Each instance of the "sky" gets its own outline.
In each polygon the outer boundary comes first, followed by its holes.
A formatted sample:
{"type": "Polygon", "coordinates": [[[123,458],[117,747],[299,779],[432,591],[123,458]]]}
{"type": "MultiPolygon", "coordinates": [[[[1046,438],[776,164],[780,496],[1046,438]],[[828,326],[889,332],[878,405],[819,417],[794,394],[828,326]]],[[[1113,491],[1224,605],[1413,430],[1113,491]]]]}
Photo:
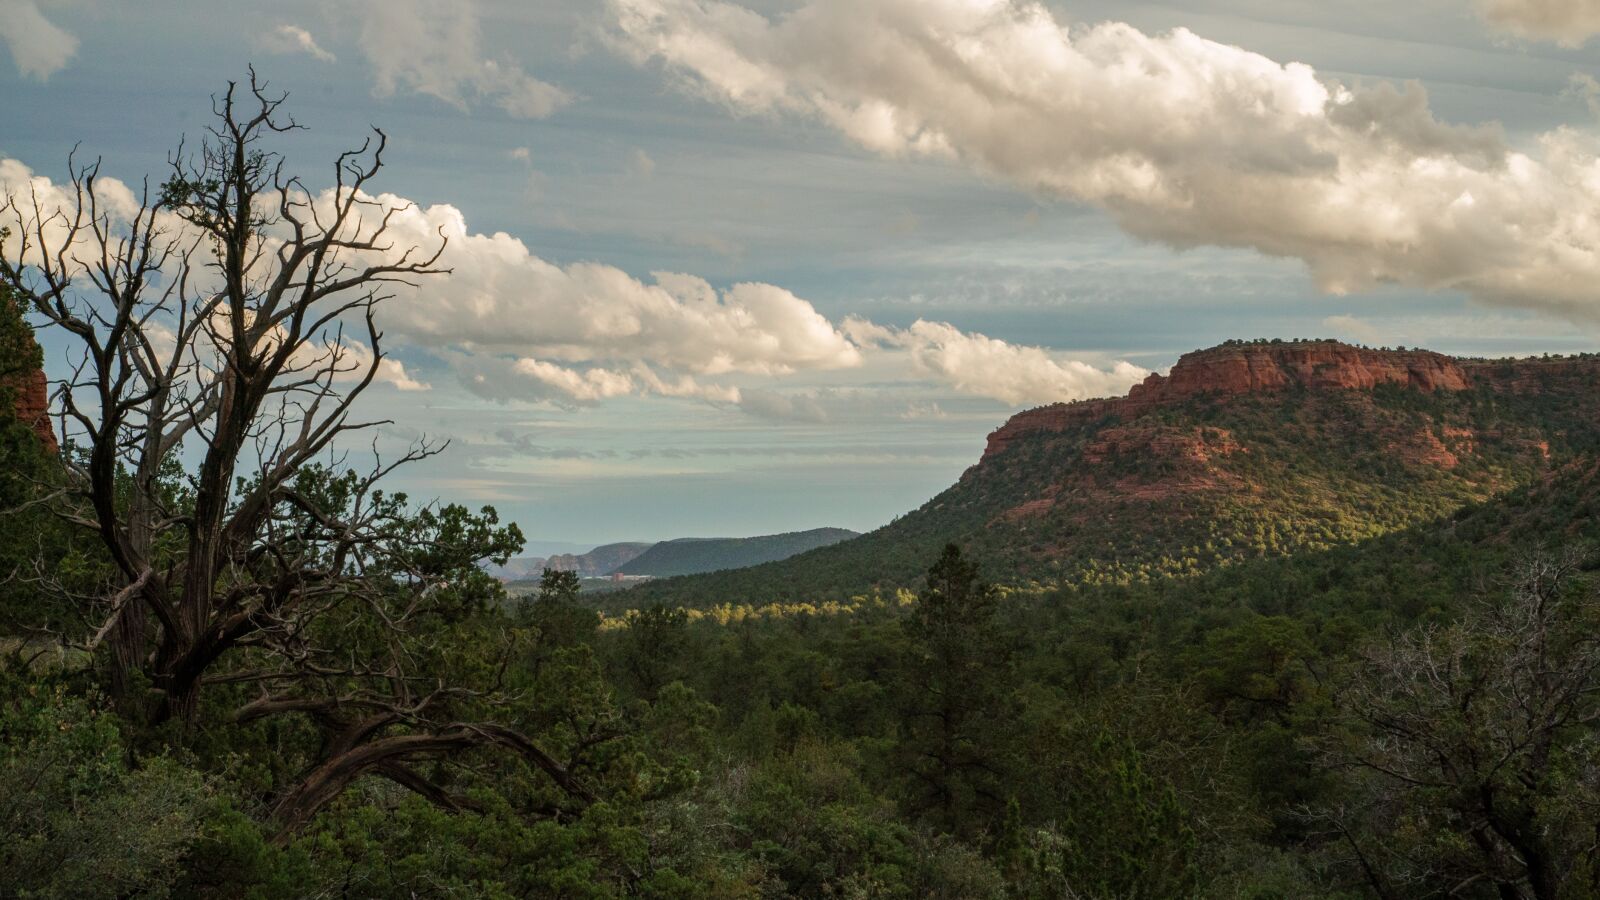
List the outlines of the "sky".
{"type": "MultiPolygon", "coordinates": [[[[0,192],[59,190],[70,152],[102,158],[102,175],[133,187],[160,176],[180,138],[198,139],[214,94],[253,65],[304,128],[273,145],[314,191],[328,186],[334,155],[381,127],[390,141],[376,189],[411,205],[402,226],[419,244],[444,233],[449,274],[400,293],[379,311],[392,364],[361,402],[383,419],[380,447],[397,448],[424,435],[451,440],[447,452],[394,476],[413,497],[493,505],[539,545],[761,534],[832,525],[868,531],[927,501],[978,459],[987,434],[1018,409],[1117,393],[1189,351],[1236,337],[1324,337],[1486,356],[1597,350],[1600,318],[1600,0],[1025,2],[1021,0],[330,0],[319,2],[0,0],[0,192]]],[[[48,373],[64,372],[67,344],[44,331],[48,373]]]]}

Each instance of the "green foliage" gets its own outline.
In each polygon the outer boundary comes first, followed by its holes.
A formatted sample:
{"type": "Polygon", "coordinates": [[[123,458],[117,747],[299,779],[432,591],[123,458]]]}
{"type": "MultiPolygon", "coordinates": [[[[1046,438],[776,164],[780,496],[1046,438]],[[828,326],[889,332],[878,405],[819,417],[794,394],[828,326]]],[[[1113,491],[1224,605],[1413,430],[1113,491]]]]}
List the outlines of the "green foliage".
{"type": "Polygon", "coordinates": [[[1594,814],[1600,811],[1600,653],[1600,591],[1578,576],[1583,557],[1570,553],[1559,559],[1540,554],[1519,562],[1504,595],[1470,607],[1447,625],[1414,628],[1369,647],[1342,680],[1337,697],[1338,723],[1323,745],[1330,760],[1349,782],[1347,794],[1359,800],[1323,812],[1327,820],[1352,832],[1357,818],[1364,834],[1347,839],[1353,852],[1374,861],[1374,886],[1382,889],[1418,871],[1494,883],[1504,892],[1526,885],[1535,898],[1590,896],[1600,887],[1592,867],[1594,814]]]}
{"type": "MultiPolygon", "coordinates": [[[[1036,471],[1077,472],[1094,427],[1022,441],[932,504],[883,531],[768,568],[661,585],[626,602],[694,587],[796,578],[781,603],[758,591],[598,614],[573,573],[546,570],[532,594],[511,601],[478,563],[516,553],[521,535],[492,513],[447,504],[419,509],[347,472],[307,467],[291,485],[311,509],[290,503],[274,513],[283,545],[351,578],[294,632],[318,652],[292,664],[247,642],[235,650],[190,728],[152,727],[104,708],[104,671],[22,626],[76,627],[72,609],[42,610],[28,582],[7,584],[0,646],[13,660],[0,678],[0,896],[307,897],[1003,898],[1593,896],[1599,883],[1589,847],[1598,814],[1594,643],[1600,612],[1580,570],[1531,618],[1504,577],[1540,545],[1593,545],[1600,537],[1600,487],[1589,399],[1573,396],[1553,365],[1550,394],[1513,407],[1484,391],[1448,397],[1380,391],[1365,400],[1292,395],[1282,404],[1204,405],[1163,413],[1162,427],[1226,429],[1253,452],[1227,457],[1223,472],[1263,487],[1259,493],[1116,501],[1109,488],[1173,476],[1160,463],[1118,458],[1071,486],[1100,519],[1004,517],[1034,491],[1036,471]],[[499,721],[535,742],[597,797],[576,804],[532,761],[474,747],[407,760],[428,791],[391,771],[368,771],[294,834],[277,828],[272,802],[324,759],[332,731],[316,712],[242,720],[237,716],[290,664],[314,669],[317,697],[385,698],[438,692],[426,712],[442,721],[499,721]],[[1396,434],[1466,422],[1485,430],[1475,458],[1448,472],[1404,462],[1384,448],[1396,434]],[[373,523],[371,543],[325,559],[328,533],[353,515],[373,523]],[[1533,438],[1552,441],[1550,463],[1525,456],[1533,438]],[[1539,697],[1546,718],[1520,716],[1518,703],[1539,697]],[[1556,722],[1535,740],[1528,721],[1556,722]]],[[[30,519],[36,547],[0,546],[70,584],[95,584],[101,563],[30,519]]],[[[184,508],[183,472],[166,472],[168,506],[184,508]]],[[[383,736],[410,732],[404,719],[378,725],[383,736]]]]}
{"type": "Polygon", "coordinates": [[[689,646],[688,617],[684,610],[657,605],[630,614],[627,626],[615,644],[613,663],[627,688],[641,698],[652,699],[666,685],[686,674],[686,653],[689,646]]]}
{"type": "Polygon", "coordinates": [[[1029,834],[1018,854],[1018,865],[1045,883],[1059,879],[1080,895],[1135,898],[1173,898],[1197,895],[1200,883],[1199,842],[1190,813],[1179,800],[1173,787],[1147,770],[1141,753],[1129,741],[1102,732],[1084,747],[1062,775],[1068,817],[1055,828],[1044,828],[1029,834]]]}
{"type": "Polygon", "coordinates": [[[581,588],[579,577],[573,572],[544,569],[538,593],[518,601],[518,620],[530,633],[530,650],[526,663],[529,669],[537,676],[546,660],[556,651],[575,646],[592,637],[599,624],[599,615],[577,603],[581,588]]]}
{"type": "Polygon", "coordinates": [[[740,798],[737,826],[745,833],[758,836],[748,848],[787,896],[848,896],[902,898],[940,897],[951,898],[1003,896],[1003,883],[995,869],[970,848],[907,826],[895,818],[893,807],[874,796],[857,774],[859,766],[849,746],[802,741],[793,751],[774,756],[751,777],[740,798]]]}
{"type": "Polygon", "coordinates": [[[902,792],[911,810],[924,815],[944,830],[970,836],[998,811],[1005,795],[1004,774],[999,767],[996,735],[1004,733],[1009,712],[1003,687],[1007,649],[996,625],[997,598],[994,589],[980,579],[977,564],[964,559],[959,548],[950,544],[928,572],[927,585],[903,622],[907,639],[899,680],[901,734],[896,756],[907,777],[902,792]]]}
{"type": "Polygon", "coordinates": [[[14,401],[14,386],[8,382],[39,369],[43,361],[42,351],[34,338],[32,330],[27,323],[22,303],[6,284],[0,283],[0,404],[0,408],[9,409],[14,401]]]}
{"type": "Polygon", "coordinates": [[[45,450],[30,425],[19,420],[14,413],[20,378],[39,369],[43,356],[23,315],[24,310],[6,285],[0,282],[0,533],[7,537],[0,541],[0,629],[61,628],[71,613],[61,603],[49,602],[24,582],[39,577],[41,562],[46,573],[80,589],[93,579],[93,556],[78,547],[67,528],[39,501],[60,479],[60,466],[45,450]]]}
{"type": "MultiPolygon", "coordinates": [[[[1343,717],[1334,688],[1359,682],[1364,651],[1398,628],[1443,628],[1477,607],[1466,598],[1544,535],[1593,538],[1600,470],[1572,468],[1547,484],[1467,509],[1448,522],[1318,552],[1249,561],[1184,579],[1003,594],[983,581],[974,560],[953,547],[936,556],[917,597],[826,615],[718,618],[660,606],[633,613],[622,628],[601,628],[566,573],[548,572],[538,593],[511,607],[473,585],[444,578],[407,659],[450,684],[501,679],[518,699],[498,716],[536,739],[604,798],[586,810],[566,809],[546,778],[522,761],[476,752],[426,763],[421,771],[458,800],[447,809],[380,777],[363,778],[298,836],[278,842],[261,802],[315,759],[321,736],[307,721],[272,718],[239,730],[210,715],[190,735],[145,733],[97,707],[91,672],[62,669],[70,657],[7,676],[0,803],[51,814],[5,817],[3,895],[290,898],[312,894],[375,897],[1235,897],[1362,896],[1373,888],[1341,827],[1406,897],[1450,888],[1475,857],[1457,829],[1469,819],[1448,793],[1396,792],[1379,777],[1328,766],[1328,747],[1361,748],[1366,726],[1343,717]]],[[[1544,833],[1579,836],[1594,813],[1592,735],[1569,730],[1533,790],[1544,833]]],[[[405,525],[394,523],[411,547],[402,570],[451,573],[498,528],[442,511],[423,524],[405,525]]],[[[326,624],[355,653],[388,639],[359,605],[326,624]]],[[[1593,878],[1581,855],[1564,849],[1567,880],[1593,878]]],[[[318,473],[302,486],[332,498],[341,479],[318,473]]],[[[1562,635],[1593,634],[1578,605],[1562,635]]],[[[1491,641],[1477,660],[1507,660],[1506,648],[1491,641]]],[[[248,684],[218,695],[247,702],[248,684]]]]}
{"type": "Polygon", "coordinates": [[[198,773],[166,757],[149,757],[130,763],[115,717],[48,680],[33,680],[8,672],[0,678],[0,772],[0,896],[51,898],[115,898],[129,895],[165,896],[181,874],[178,863],[199,835],[208,806],[206,785],[198,773]]]}

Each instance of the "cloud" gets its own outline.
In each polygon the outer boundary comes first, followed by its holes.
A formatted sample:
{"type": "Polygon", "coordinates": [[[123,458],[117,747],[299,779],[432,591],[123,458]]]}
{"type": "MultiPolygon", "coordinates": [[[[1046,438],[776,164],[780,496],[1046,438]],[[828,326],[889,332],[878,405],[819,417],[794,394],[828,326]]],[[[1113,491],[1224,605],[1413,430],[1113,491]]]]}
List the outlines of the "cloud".
{"type": "Polygon", "coordinates": [[[687,374],[664,378],[641,361],[634,364],[633,375],[641,390],[659,396],[702,400],[714,404],[735,404],[740,401],[741,391],[735,386],[702,383],[687,374]]]}
{"type": "MultiPolygon", "coordinates": [[[[738,283],[721,290],[693,274],[657,272],[646,282],[612,266],[588,261],[558,266],[539,257],[511,235],[472,233],[458,208],[440,205],[409,208],[391,220],[397,244],[427,246],[441,235],[449,242],[439,263],[453,272],[416,290],[404,289],[384,310],[385,329],[417,345],[434,348],[466,348],[473,360],[456,362],[471,390],[494,399],[550,400],[569,405],[589,405],[621,396],[651,395],[729,404],[761,417],[824,421],[831,403],[728,383],[732,376],[776,377],[861,368],[869,353],[904,353],[910,362],[908,375],[949,385],[959,392],[1012,404],[1069,400],[1121,392],[1148,373],[1125,362],[1106,370],[940,323],[920,320],[904,331],[857,319],[834,323],[793,292],[767,283],[738,283]]],[[[384,196],[384,204],[404,204],[402,197],[384,196]]]]}
{"type": "Polygon", "coordinates": [[[306,54],[326,63],[336,62],[336,58],[333,54],[323,49],[306,29],[290,24],[283,24],[262,36],[258,42],[266,52],[282,55],[306,54]]]}
{"type": "Polygon", "coordinates": [[[520,434],[508,428],[496,430],[495,436],[519,455],[542,459],[563,460],[587,460],[618,457],[617,451],[609,449],[588,449],[572,447],[553,447],[538,443],[532,434],[520,434]]]}
{"type": "Polygon", "coordinates": [[[769,390],[748,390],[743,392],[739,405],[742,410],[754,416],[773,420],[818,423],[826,422],[831,417],[814,395],[804,394],[786,394],[769,390]]]}
{"type": "Polygon", "coordinates": [[[500,401],[547,402],[568,409],[594,406],[605,400],[629,396],[653,396],[700,400],[714,405],[737,404],[742,394],[737,386],[702,383],[685,374],[665,379],[642,363],[635,363],[631,369],[601,365],[565,366],[530,357],[510,358],[493,354],[444,351],[439,354],[450,362],[469,391],[486,399],[500,401]]]}
{"type": "MultiPolygon", "coordinates": [[[[451,277],[429,280],[422,290],[403,292],[385,311],[385,327],[425,345],[463,345],[561,364],[638,362],[670,371],[713,376],[734,373],[780,375],[797,371],[849,368],[861,363],[858,348],[808,302],[777,286],[744,282],[719,291],[700,277],[659,271],[645,282],[613,266],[588,261],[559,266],[534,255],[520,240],[502,232],[487,234],[471,232],[461,212],[451,205],[426,207],[410,206],[391,220],[392,236],[399,245],[433,246],[441,235],[449,242],[438,264],[453,270],[451,277]]],[[[386,204],[406,204],[403,198],[385,194],[377,199],[386,204]]]]}
{"type": "MultiPolygon", "coordinates": [[[[370,200],[400,210],[390,218],[388,236],[395,248],[446,246],[436,265],[452,272],[411,285],[396,282],[381,315],[384,329],[395,339],[438,353],[448,351],[475,391],[498,398],[559,399],[582,405],[631,394],[692,398],[715,403],[737,403],[737,388],[702,379],[731,375],[783,376],[797,372],[847,369],[862,365],[860,350],[808,302],[777,286],[755,283],[736,284],[720,291],[698,276],[660,272],[644,282],[615,267],[593,262],[558,266],[532,254],[522,242],[504,233],[486,234],[470,231],[461,210],[449,205],[421,206],[387,193],[370,200]]],[[[0,194],[17,197],[23,210],[30,210],[35,196],[56,244],[67,237],[61,227],[75,202],[73,194],[14,159],[0,159],[0,194]]],[[[138,206],[131,190],[109,175],[98,180],[103,209],[114,222],[127,222],[138,206]]],[[[382,373],[402,389],[424,389],[395,362],[382,373]]],[[[335,195],[325,190],[311,201],[327,217],[335,195]]],[[[15,253],[15,236],[5,250],[15,253]]]]}
{"type": "Polygon", "coordinates": [[[79,45],[77,38],[49,21],[43,14],[34,0],[0,0],[0,39],[5,42],[21,75],[44,81],[62,68],[75,54],[79,45]]]}
{"type": "Polygon", "coordinates": [[[632,380],[625,374],[597,367],[578,371],[531,358],[520,358],[511,365],[515,373],[547,386],[558,394],[569,397],[578,402],[591,402],[629,394],[634,390],[632,380]]]}
{"type": "Polygon", "coordinates": [[[1375,346],[1384,343],[1382,332],[1375,326],[1352,315],[1336,315],[1323,318],[1322,324],[1340,337],[1375,346]]]}
{"type": "MultiPolygon", "coordinates": [[[[13,232],[0,247],[9,261],[38,266],[41,259],[33,225],[42,220],[45,243],[57,249],[68,239],[67,223],[71,221],[77,200],[71,188],[38,174],[16,159],[0,158],[0,207],[9,199],[17,204],[15,213],[0,214],[0,224],[13,232]],[[18,259],[17,250],[25,234],[30,244],[27,253],[18,259]]],[[[349,382],[363,377],[374,356],[369,345],[332,329],[320,338],[302,345],[292,361],[293,366],[317,369],[331,360],[336,368],[335,381],[349,382]]],[[[95,181],[100,211],[114,227],[126,223],[138,209],[138,198],[124,181],[104,175],[95,181]]],[[[430,386],[409,376],[403,363],[391,356],[380,360],[373,381],[390,384],[402,391],[428,391],[430,386]]],[[[157,319],[147,323],[159,353],[171,354],[177,339],[168,324],[157,319]]],[[[71,256],[74,262],[86,269],[95,262],[88,242],[81,241],[71,256]]],[[[181,230],[188,226],[170,212],[160,215],[158,227],[181,230]]],[[[268,340],[279,341],[280,327],[268,340]]],[[[203,289],[197,282],[191,281],[191,289],[203,289]]]]}
{"type": "MultiPolygon", "coordinates": [[[[373,352],[370,346],[339,329],[330,329],[315,339],[303,343],[289,356],[285,374],[297,372],[307,375],[331,371],[330,379],[334,383],[351,384],[365,379],[373,361],[373,352]]],[[[431,385],[413,379],[400,361],[392,356],[385,356],[372,374],[372,382],[379,384],[388,384],[403,392],[422,392],[431,390],[431,385]]],[[[196,351],[220,360],[222,356],[211,336],[215,334],[227,334],[230,327],[224,310],[216,310],[207,329],[201,331],[187,352],[196,351]]],[[[157,356],[165,366],[177,349],[177,335],[166,323],[151,320],[144,327],[157,356]]],[[[278,347],[287,333],[282,326],[275,326],[267,333],[262,348],[267,349],[278,347]]],[[[246,320],[253,320],[253,314],[247,313],[246,320]]]]}
{"type": "MultiPolygon", "coordinates": [[[[324,346],[327,351],[335,354],[337,364],[342,370],[337,380],[353,381],[365,376],[372,359],[372,350],[364,343],[345,337],[336,345],[330,343],[324,346]]],[[[390,384],[402,392],[422,392],[431,390],[431,385],[413,379],[407,372],[402,362],[391,356],[385,356],[379,363],[373,378],[374,382],[390,384]]]]}
{"type": "Polygon", "coordinates": [[[950,324],[918,320],[906,329],[885,328],[856,318],[846,321],[847,333],[864,344],[899,348],[909,353],[915,371],[936,376],[962,393],[996,399],[1011,405],[1053,402],[1121,394],[1151,373],[1128,362],[1117,362],[1107,371],[1080,361],[1059,359],[1039,347],[1020,346],[976,333],[963,332],[950,324]]]}
{"type": "MultiPolygon", "coordinates": [[[[412,246],[428,252],[446,241],[435,267],[451,270],[448,275],[385,284],[390,294],[378,315],[388,343],[417,348],[446,363],[469,390],[485,398],[584,407],[627,396],[682,398],[736,409],[761,418],[821,422],[839,417],[934,416],[937,404],[905,394],[906,385],[930,383],[1011,405],[1078,399],[1121,391],[1147,373],[1125,362],[1104,370],[1033,347],[1015,345],[938,322],[919,320],[907,329],[888,328],[857,317],[835,323],[789,289],[750,281],[719,289],[700,276],[656,271],[648,281],[601,262],[560,265],[544,260],[509,234],[473,232],[458,208],[444,204],[423,207],[393,194],[366,199],[396,211],[387,218],[390,253],[412,246]],[[771,385],[790,376],[858,370],[869,364],[898,371],[898,386],[776,391],[771,385]]],[[[72,209],[73,195],[14,159],[0,159],[0,195],[17,196],[25,210],[36,195],[45,218],[72,209]]],[[[127,221],[138,205],[123,182],[105,175],[96,182],[112,224],[127,221]]],[[[376,377],[403,391],[429,390],[396,359],[385,358],[376,377]]],[[[356,368],[371,360],[370,348],[346,338],[339,353],[345,366],[356,368]]],[[[306,200],[328,221],[335,194],[326,190],[306,200]]],[[[307,365],[328,348],[306,347],[307,365]]],[[[15,239],[3,249],[14,254],[15,239]]]]}
{"type": "MultiPolygon", "coordinates": [[[[35,173],[25,164],[13,158],[0,158],[0,206],[10,199],[28,221],[33,221],[37,206],[37,219],[42,222],[45,239],[51,247],[58,247],[69,238],[68,228],[77,200],[70,184],[59,184],[47,177],[35,173]]],[[[107,177],[96,180],[100,210],[114,222],[126,222],[139,207],[137,196],[127,185],[118,179],[107,177]]],[[[14,255],[24,235],[12,215],[2,215],[0,225],[8,226],[13,232],[5,246],[6,253],[14,255]]],[[[30,230],[28,253],[18,261],[28,265],[37,265],[40,261],[37,243],[30,230]]]]}
{"type": "Polygon", "coordinates": [[[743,390],[736,406],[747,414],[774,422],[820,424],[847,421],[878,423],[888,419],[912,420],[945,418],[945,414],[937,402],[918,399],[903,387],[890,385],[881,387],[826,388],[792,391],[781,391],[757,388],[743,390]]]}
{"type": "MultiPolygon", "coordinates": [[[[69,185],[62,185],[36,173],[18,160],[0,157],[0,208],[13,201],[15,210],[0,214],[0,227],[10,231],[0,250],[9,262],[32,266],[41,264],[36,228],[42,220],[45,244],[57,251],[68,239],[67,223],[72,219],[77,199],[69,185]],[[29,244],[26,254],[17,255],[25,235],[29,244]]],[[[363,378],[373,359],[371,347],[333,326],[301,345],[291,359],[290,366],[304,371],[320,371],[331,364],[335,382],[351,382],[363,378]]],[[[127,222],[138,208],[138,200],[125,182],[104,175],[95,181],[100,211],[114,229],[127,222]]],[[[400,360],[388,356],[378,362],[373,381],[390,384],[402,391],[428,391],[430,386],[411,377],[400,360]]],[[[145,326],[158,355],[168,360],[178,344],[172,321],[156,317],[147,321],[145,326]]],[[[95,264],[91,242],[81,239],[68,256],[79,269],[68,273],[85,284],[91,280],[83,275],[95,264]]],[[[180,231],[188,226],[168,211],[158,217],[157,227],[180,231]]],[[[194,274],[189,283],[190,290],[204,292],[201,281],[211,272],[209,267],[194,274]]],[[[285,330],[276,325],[265,338],[270,345],[282,340],[285,330]]],[[[197,338],[196,349],[207,351],[206,331],[197,338]]],[[[213,330],[225,334],[228,326],[218,319],[213,330]]],[[[269,252],[260,258],[272,258],[269,252]]]]}
{"type": "Polygon", "coordinates": [[[514,62],[487,58],[480,47],[481,33],[474,4],[469,0],[370,0],[364,13],[359,45],[373,69],[375,94],[380,97],[389,97],[402,90],[432,96],[465,111],[478,102],[491,103],[515,119],[544,119],[572,101],[570,93],[530,75],[514,62]]]}
{"type": "Polygon", "coordinates": [[[1583,101],[1591,116],[1600,118],[1600,82],[1586,73],[1576,72],[1570,76],[1567,88],[1563,92],[1563,96],[1583,101]]]}
{"type": "Polygon", "coordinates": [[[1123,23],[1065,26],[1042,4],[1020,0],[811,0],[778,20],[720,0],[610,0],[612,43],[639,64],[658,63],[685,87],[741,113],[817,119],[871,152],[887,157],[947,158],[1036,194],[1095,205],[1135,236],[1177,246],[1239,246],[1304,261],[1321,289],[1339,294],[1387,283],[1464,291],[1482,300],[1594,318],[1600,266],[1600,168],[1594,138],[1566,128],[1540,135],[1527,152],[1509,148],[1498,126],[1459,127],[1436,120],[1420,85],[1381,82],[1347,85],[1296,62],[1286,64],[1179,29],[1152,36],[1123,23]]]}
{"type": "Polygon", "coordinates": [[[1600,3],[1595,0],[1483,0],[1480,5],[1483,15],[1491,24],[1522,37],[1555,42],[1566,47],[1578,47],[1600,32],[1600,3]]]}

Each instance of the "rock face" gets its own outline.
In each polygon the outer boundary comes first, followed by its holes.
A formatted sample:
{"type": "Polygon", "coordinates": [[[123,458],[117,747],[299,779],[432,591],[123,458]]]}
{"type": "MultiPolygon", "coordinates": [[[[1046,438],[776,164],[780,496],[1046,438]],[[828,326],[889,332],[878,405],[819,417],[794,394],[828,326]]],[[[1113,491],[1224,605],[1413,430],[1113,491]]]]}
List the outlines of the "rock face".
{"type": "Polygon", "coordinates": [[[1425,390],[1463,390],[1471,385],[1465,370],[1452,358],[1428,351],[1391,351],[1360,348],[1331,341],[1272,344],[1232,344],[1184,355],[1167,376],[1153,375],[1130,391],[1125,403],[1134,412],[1205,393],[1234,394],[1258,393],[1298,386],[1313,389],[1370,389],[1387,383],[1425,390]]]}
{"type": "Polygon", "coordinates": [[[596,577],[609,574],[615,569],[629,562],[651,548],[653,543],[625,542],[599,546],[585,554],[559,554],[551,557],[544,562],[543,566],[560,571],[571,571],[586,577],[596,577]]]}
{"type": "Polygon", "coordinates": [[[19,420],[30,425],[48,450],[53,453],[58,450],[58,444],[52,428],[48,412],[48,388],[44,371],[36,369],[21,377],[10,379],[8,386],[15,390],[15,414],[19,420]]]}
{"type": "Polygon", "coordinates": [[[1083,461],[1093,464],[1104,462],[1112,457],[1141,454],[1182,462],[1205,463],[1218,456],[1225,456],[1243,450],[1226,429],[1203,427],[1178,429],[1153,426],[1124,425],[1104,429],[1084,448],[1083,461]]]}
{"type": "Polygon", "coordinates": [[[1307,341],[1283,343],[1231,343],[1183,355],[1167,376],[1153,374],[1122,398],[1054,404],[1018,414],[989,436],[985,459],[1003,451],[1020,435],[1041,432],[1054,432],[1111,417],[1127,420],[1171,404],[1203,395],[1228,397],[1298,388],[1314,390],[1368,390],[1381,385],[1396,385],[1426,391],[1467,389],[1473,383],[1467,367],[1451,357],[1423,350],[1373,350],[1331,341],[1307,341]]]}

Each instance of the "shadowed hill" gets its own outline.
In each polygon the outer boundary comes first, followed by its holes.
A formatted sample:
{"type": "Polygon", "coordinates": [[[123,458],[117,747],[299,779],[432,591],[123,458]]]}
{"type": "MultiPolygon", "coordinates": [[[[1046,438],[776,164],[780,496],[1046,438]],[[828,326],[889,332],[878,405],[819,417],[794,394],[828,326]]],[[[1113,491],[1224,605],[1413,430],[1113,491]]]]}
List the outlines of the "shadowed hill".
{"type": "Polygon", "coordinates": [[[784,559],[805,551],[857,537],[858,533],[840,528],[821,528],[806,531],[742,538],[684,538],[655,543],[626,542],[603,545],[581,554],[559,554],[548,557],[519,557],[509,560],[505,566],[487,566],[488,572],[506,580],[537,580],[544,568],[575,572],[582,577],[599,577],[614,574],[656,576],[660,577],[704,573],[750,566],[784,559]]]}
{"type": "Polygon", "coordinates": [[[598,546],[585,553],[552,555],[548,557],[533,556],[512,558],[503,566],[485,565],[486,570],[497,577],[507,580],[537,580],[545,568],[574,572],[584,577],[596,577],[608,574],[616,568],[648,550],[653,544],[646,542],[622,542],[598,546]]]}
{"type": "Polygon", "coordinates": [[[805,531],[745,538],[685,538],[658,543],[642,554],[616,568],[615,572],[627,575],[672,576],[705,573],[751,566],[785,559],[806,551],[835,544],[858,536],[857,532],[836,528],[820,528],[805,531]]]}

